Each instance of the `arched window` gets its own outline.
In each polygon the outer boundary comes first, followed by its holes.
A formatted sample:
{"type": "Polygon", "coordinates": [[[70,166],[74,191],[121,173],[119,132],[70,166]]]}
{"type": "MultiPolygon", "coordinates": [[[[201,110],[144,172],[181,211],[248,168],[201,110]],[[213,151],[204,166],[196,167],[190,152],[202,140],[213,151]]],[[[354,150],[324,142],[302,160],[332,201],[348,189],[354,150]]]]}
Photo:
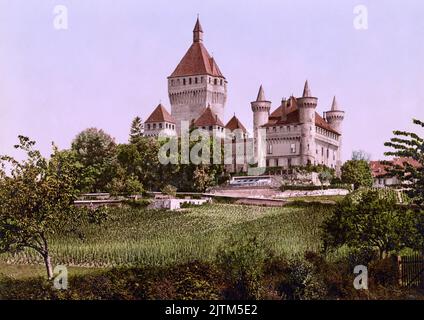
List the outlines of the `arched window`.
{"type": "Polygon", "coordinates": [[[214,79],[214,85],[217,85],[218,80],[216,79],[214,79]]]}
{"type": "Polygon", "coordinates": [[[183,85],[186,85],[186,79],[183,79],[183,85]]]}

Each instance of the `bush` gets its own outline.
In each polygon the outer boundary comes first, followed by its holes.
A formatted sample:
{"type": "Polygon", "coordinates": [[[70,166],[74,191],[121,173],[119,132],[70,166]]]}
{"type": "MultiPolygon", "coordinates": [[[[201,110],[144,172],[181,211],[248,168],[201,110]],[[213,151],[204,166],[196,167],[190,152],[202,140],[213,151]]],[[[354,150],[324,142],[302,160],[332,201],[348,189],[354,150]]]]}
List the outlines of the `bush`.
{"type": "Polygon", "coordinates": [[[268,255],[261,241],[256,237],[246,235],[240,242],[232,241],[220,249],[217,255],[217,262],[219,267],[223,270],[228,286],[224,294],[225,297],[230,299],[247,300],[261,299],[263,295],[263,276],[265,264],[268,255]]]}
{"type": "Polygon", "coordinates": [[[397,285],[398,279],[398,270],[396,262],[391,258],[388,258],[380,260],[374,261],[370,264],[369,269],[370,282],[373,284],[389,287],[397,285]]]}
{"type": "Polygon", "coordinates": [[[285,299],[290,300],[303,300],[322,299],[326,297],[327,289],[323,278],[317,271],[313,264],[303,259],[294,258],[289,263],[287,272],[283,277],[277,286],[278,293],[285,299]]]}
{"type": "Polygon", "coordinates": [[[130,207],[135,209],[139,209],[146,208],[151,202],[151,200],[147,199],[142,199],[138,200],[126,200],[125,199],[124,204],[129,206],[130,207]]]}
{"type": "Polygon", "coordinates": [[[161,192],[166,195],[173,197],[176,197],[177,189],[177,188],[173,186],[168,184],[169,185],[167,185],[161,189],[161,192]]]}

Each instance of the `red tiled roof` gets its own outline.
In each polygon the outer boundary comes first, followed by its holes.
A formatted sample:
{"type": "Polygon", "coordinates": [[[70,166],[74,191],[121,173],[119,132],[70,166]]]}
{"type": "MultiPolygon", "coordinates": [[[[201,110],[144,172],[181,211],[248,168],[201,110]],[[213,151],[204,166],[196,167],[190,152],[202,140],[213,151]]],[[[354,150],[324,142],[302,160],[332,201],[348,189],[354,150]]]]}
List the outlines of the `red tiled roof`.
{"type": "Polygon", "coordinates": [[[247,132],[246,128],[243,125],[238,118],[234,115],[230,120],[225,127],[227,129],[232,131],[237,129],[241,129],[243,132],[247,132]]]}
{"type": "Polygon", "coordinates": [[[146,123],[160,122],[164,122],[175,123],[175,121],[169,113],[162,104],[159,104],[156,108],[148,118],[145,122],[146,123]]]}
{"type": "MultiPolygon", "coordinates": [[[[280,106],[270,115],[268,123],[263,126],[268,127],[278,125],[282,125],[295,124],[299,123],[299,109],[295,108],[287,114],[287,120],[281,120],[282,110],[282,106],[280,106]]],[[[332,128],[318,113],[315,113],[315,125],[329,131],[341,135],[337,131],[332,128]]]]}
{"type": "Polygon", "coordinates": [[[221,127],[224,127],[224,125],[217,115],[214,114],[209,106],[208,106],[197,120],[195,120],[194,125],[197,127],[201,127],[212,126],[217,125],[221,127]]]}
{"type": "Polygon", "coordinates": [[[404,167],[405,163],[409,164],[415,168],[421,168],[421,164],[417,161],[411,158],[402,157],[400,158],[394,158],[393,160],[385,161],[370,161],[370,166],[372,173],[373,177],[380,177],[389,174],[390,168],[394,167],[392,166],[397,166],[404,167]]]}
{"type": "Polygon", "coordinates": [[[194,42],[189,49],[176,68],[170,77],[176,77],[198,75],[208,74],[208,75],[225,78],[224,77],[214,59],[209,54],[207,50],[204,45],[200,42],[194,42]]]}

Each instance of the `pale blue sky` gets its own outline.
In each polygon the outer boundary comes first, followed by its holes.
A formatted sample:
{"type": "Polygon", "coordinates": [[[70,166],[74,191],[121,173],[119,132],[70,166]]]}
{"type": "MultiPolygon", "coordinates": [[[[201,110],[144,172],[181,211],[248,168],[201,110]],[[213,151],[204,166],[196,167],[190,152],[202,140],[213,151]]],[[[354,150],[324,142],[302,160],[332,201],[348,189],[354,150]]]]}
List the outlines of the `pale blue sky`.
{"type": "Polygon", "coordinates": [[[390,138],[393,129],[415,129],[411,122],[412,116],[424,120],[424,2],[419,0],[399,1],[306,0],[302,1],[230,1],[226,0],[198,1],[80,0],[0,0],[0,153],[10,153],[19,133],[36,139],[44,154],[49,154],[51,140],[66,149],[75,135],[86,127],[101,127],[121,142],[127,141],[130,122],[137,115],[146,118],[160,100],[170,110],[166,80],[191,44],[193,25],[199,12],[205,35],[205,44],[229,82],[225,122],[235,113],[249,129],[253,125],[250,103],[256,96],[260,83],[264,85],[266,95],[273,103],[273,110],[278,106],[282,97],[301,95],[305,79],[309,80],[311,90],[319,99],[318,110],[320,114],[329,108],[333,95],[337,95],[339,104],[346,112],[344,127],[344,159],[349,158],[352,150],[363,149],[371,153],[374,159],[381,158],[385,149],[383,143],[390,138]],[[366,5],[369,11],[369,30],[359,31],[353,27],[353,8],[360,4],[366,5]],[[54,5],[66,5],[69,11],[69,30],[61,31],[53,29],[54,5]]]}

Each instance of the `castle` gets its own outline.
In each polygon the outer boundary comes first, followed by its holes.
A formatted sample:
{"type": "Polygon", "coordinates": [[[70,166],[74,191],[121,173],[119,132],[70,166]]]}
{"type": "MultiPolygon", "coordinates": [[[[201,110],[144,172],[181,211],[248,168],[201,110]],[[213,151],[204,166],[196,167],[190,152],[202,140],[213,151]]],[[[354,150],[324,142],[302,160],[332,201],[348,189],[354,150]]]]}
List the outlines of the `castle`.
{"type": "MultiPolygon", "coordinates": [[[[253,137],[247,139],[253,139],[255,146],[259,131],[265,132],[266,142],[266,166],[288,168],[292,166],[322,165],[339,170],[341,165],[342,130],[341,126],[344,119],[344,114],[334,97],[330,110],[320,116],[316,111],[318,99],[312,95],[308,82],[306,81],[302,96],[298,97],[291,96],[287,99],[282,99],[280,106],[271,113],[271,102],[266,99],[263,87],[260,87],[256,100],[250,103],[253,116],[253,137]]],[[[170,114],[161,103],[144,122],[144,136],[157,137],[160,133],[172,136],[178,136],[181,132],[181,126],[183,122],[188,123],[193,127],[204,129],[220,137],[224,137],[226,132],[237,130],[244,133],[244,137],[248,138],[248,131],[235,115],[229,121],[226,125],[223,123],[228,83],[214,59],[208,52],[203,43],[203,30],[198,18],[193,31],[193,43],[174,71],[168,78],[168,91],[171,108],[170,114]]],[[[239,166],[235,163],[229,167],[230,171],[246,171],[246,165],[239,166]]]]}

